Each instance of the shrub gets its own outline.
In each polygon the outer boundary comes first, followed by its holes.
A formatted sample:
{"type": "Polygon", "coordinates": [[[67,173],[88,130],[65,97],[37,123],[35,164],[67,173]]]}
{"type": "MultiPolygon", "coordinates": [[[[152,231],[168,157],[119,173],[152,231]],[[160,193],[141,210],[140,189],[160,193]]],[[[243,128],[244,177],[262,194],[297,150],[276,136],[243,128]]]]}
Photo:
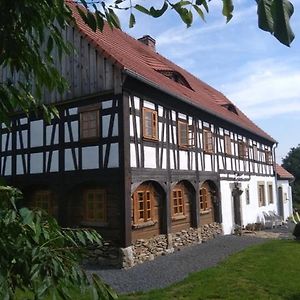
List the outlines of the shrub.
{"type": "Polygon", "coordinates": [[[298,222],[295,227],[293,233],[293,235],[297,238],[295,239],[299,239],[300,241],[300,222],[298,222]]]}
{"type": "Polygon", "coordinates": [[[34,295],[35,300],[42,299],[47,295],[52,295],[53,300],[60,296],[63,299],[71,299],[71,294],[74,288],[90,288],[95,299],[116,299],[117,296],[109,287],[104,284],[98,276],[93,275],[90,283],[85,273],[78,263],[84,254],[84,247],[89,243],[101,243],[101,238],[97,232],[93,230],[71,229],[64,229],[60,227],[55,219],[44,212],[39,210],[31,210],[24,207],[18,208],[17,203],[22,197],[21,192],[15,188],[6,186],[0,186],[0,295],[0,299],[15,299],[16,290],[20,290],[29,292],[34,295]]]}

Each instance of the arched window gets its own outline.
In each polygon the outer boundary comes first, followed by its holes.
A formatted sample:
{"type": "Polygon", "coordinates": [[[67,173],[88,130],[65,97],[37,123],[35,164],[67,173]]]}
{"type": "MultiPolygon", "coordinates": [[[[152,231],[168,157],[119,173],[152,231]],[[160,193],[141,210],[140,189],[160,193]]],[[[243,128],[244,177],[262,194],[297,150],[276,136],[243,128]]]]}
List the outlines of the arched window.
{"type": "Polygon", "coordinates": [[[185,214],[185,207],[184,203],[183,190],[180,188],[174,188],[172,192],[172,215],[173,217],[184,216],[185,214]]]}
{"type": "Polygon", "coordinates": [[[53,196],[51,191],[49,190],[39,190],[34,192],[31,202],[31,207],[41,209],[45,211],[49,214],[53,214],[53,196]]]}
{"type": "Polygon", "coordinates": [[[84,217],[85,221],[92,222],[98,222],[102,223],[106,222],[106,194],[105,190],[101,189],[88,189],[84,191],[83,196],[85,209],[85,213],[84,217]]]}

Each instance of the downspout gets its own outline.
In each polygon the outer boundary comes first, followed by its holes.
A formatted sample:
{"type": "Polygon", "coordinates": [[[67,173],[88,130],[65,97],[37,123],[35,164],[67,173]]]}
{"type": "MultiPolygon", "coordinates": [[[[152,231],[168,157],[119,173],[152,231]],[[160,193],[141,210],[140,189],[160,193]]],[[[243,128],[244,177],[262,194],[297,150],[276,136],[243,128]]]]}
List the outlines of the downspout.
{"type": "Polygon", "coordinates": [[[278,142],[276,142],[273,147],[273,159],[274,157],[273,165],[275,176],[275,182],[276,196],[277,212],[278,215],[279,196],[278,187],[278,181],[276,169],[276,151],[275,151],[278,146],[278,142]]]}

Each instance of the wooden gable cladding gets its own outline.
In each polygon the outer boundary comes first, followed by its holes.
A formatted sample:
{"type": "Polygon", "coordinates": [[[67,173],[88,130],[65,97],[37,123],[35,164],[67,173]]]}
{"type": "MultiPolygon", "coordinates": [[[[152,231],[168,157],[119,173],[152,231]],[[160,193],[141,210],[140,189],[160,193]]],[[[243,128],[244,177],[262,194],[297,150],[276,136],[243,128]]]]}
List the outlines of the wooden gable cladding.
{"type": "MultiPolygon", "coordinates": [[[[67,81],[70,87],[61,95],[57,92],[50,92],[46,90],[43,91],[43,102],[47,104],[62,102],[66,100],[73,99],[94,94],[105,91],[114,91],[115,94],[119,94],[122,90],[121,73],[121,68],[117,62],[111,59],[97,48],[84,36],[74,27],[67,27],[62,33],[65,41],[73,45],[75,49],[69,54],[63,53],[60,61],[58,51],[54,48],[52,54],[55,66],[60,73],[67,81]]],[[[18,73],[11,76],[10,71],[5,67],[0,69],[0,82],[9,79],[13,82],[17,82],[22,80],[22,75],[18,73]]]]}

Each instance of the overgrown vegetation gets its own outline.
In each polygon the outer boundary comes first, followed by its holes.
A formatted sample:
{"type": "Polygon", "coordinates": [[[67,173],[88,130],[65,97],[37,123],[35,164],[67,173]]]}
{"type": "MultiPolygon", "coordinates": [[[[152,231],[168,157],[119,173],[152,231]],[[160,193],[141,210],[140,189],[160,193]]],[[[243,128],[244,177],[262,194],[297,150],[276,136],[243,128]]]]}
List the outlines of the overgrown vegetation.
{"type": "Polygon", "coordinates": [[[151,300],[187,299],[191,300],[196,299],[228,299],[232,300],[249,299],[261,300],[270,299],[300,299],[300,286],[299,282],[300,266],[299,262],[300,252],[300,243],[292,240],[275,240],[260,245],[254,246],[234,255],[216,267],[193,274],[181,282],[164,289],[156,290],[145,293],[134,294],[120,297],[120,299],[151,300]]]}
{"type": "Polygon", "coordinates": [[[91,293],[90,299],[116,299],[117,295],[107,286],[104,284],[98,276],[93,275],[90,282],[85,273],[79,265],[79,261],[83,258],[85,251],[85,246],[89,243],[101,243],[101,238],[97,232],[93,230],[73,229],[62,229],[54,218],[42,211],[38,210],[33,210],[23,207],[19,208],[18,203],[22,198],[22,194],[18,189],[6,186],[0,186],[0,299],[11,300],[16,299],[16,292],[26,295],[20,299],[44,299],[47,295],[51,295],[51,299],[74,299],[74,290],[80,292],[80,290],[86,291],[88,289],[91,293]]]}
{"type": "Polygon", "coordinates": [[[295,147],[291,148],[291,149],[283,160],[283,164],[282,166],[295,177],[295,181],[293,183],[293,187],[292,191],[293,195],[293,202],[294,208],[298,208],[300,212],[300,144],[297,145],[299,146],[295,147]]]}

